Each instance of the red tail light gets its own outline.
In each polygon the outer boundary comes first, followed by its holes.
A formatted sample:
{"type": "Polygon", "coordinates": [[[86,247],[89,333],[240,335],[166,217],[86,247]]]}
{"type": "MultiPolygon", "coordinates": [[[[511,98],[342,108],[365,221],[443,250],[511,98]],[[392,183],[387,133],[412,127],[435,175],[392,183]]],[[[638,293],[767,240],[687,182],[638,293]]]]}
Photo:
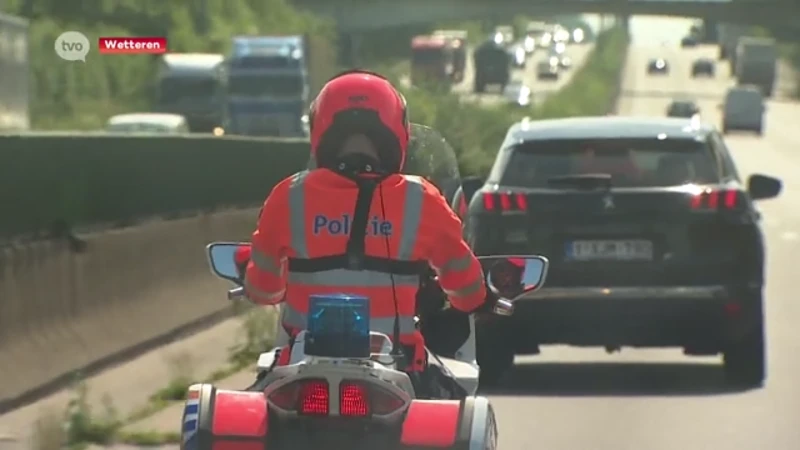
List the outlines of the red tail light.
{"type": "Polygon", "coordinates": [[[391,413],[405,406],[405,400],[386,390],[376,386],[363,384],[354,382],[344,381],[340,386],[340,415],[350,417],[365,417],[371,414],[384,415],[391,413]]]}
{"type": "Polygon", "coordinates": [[[282,409],[290,411],[297,411],[301,414],[306,415],[329,415],[329,386],[325,380],[299,380],[281,387],[269,394],[268,401],[282,409]]]}
{"type": "Polygon", "coordinates": [[[366,417],[369,413],[369,407],[367,391],[365,387],[354,383],[342,383],[340,386],[340,415],[344,416],[359,417],[366,417]]]}
{"type": "Polygon", "coordinates": [[[500,211],[504,212],[513,211],[527,211],[527,197],[522,193],[483,193],[484,209],[487,211],[500,211]]]}
{"type": "Polygon", "coordinates": [[[697,210],[716,210],[720,209],[729,210],[737,208],[740,204],[741,200],[741,195],[739,191],[735,190],[723,190],[715,191],[706,191],[696,195],[691,200],[691,208],[697,210]]]}

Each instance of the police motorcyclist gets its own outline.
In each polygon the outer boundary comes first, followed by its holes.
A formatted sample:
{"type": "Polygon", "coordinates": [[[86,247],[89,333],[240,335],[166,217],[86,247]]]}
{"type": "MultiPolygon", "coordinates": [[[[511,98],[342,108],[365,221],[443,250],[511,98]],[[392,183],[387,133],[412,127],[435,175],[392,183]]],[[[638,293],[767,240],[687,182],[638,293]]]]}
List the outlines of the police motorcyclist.
{"type": "Polygon", "coordinates": [[[240,265],[250,256],[244,280],[245,291],[251,300],[262,305],[284,304],[281,313],[282,325],[291,336],[305,329],[309,295],[344,292],[370,297],[371,329],[393,336],[395,308],[400,316],[400,343],[411,352],[408,371],[422,373],[428,370],[422,337],[414,322],[416,295],[420,285],[420,276],[429,265],[436,271],[439,284],[455,309],[468,313],[485,306],[486,294],[481,266],[462,238],[461,222],[434,185],[420,177],[401,175],[410,136],[410,126],[405,99],[387,80],[378,74],[356,70],[337,75],[325,85],[311,107],[309,116],[312,155],[318,168],[298,173],[276,185],[263,206],[257,228],[252,237],[252,250],[244,249],[236,256],[240,265]]]}

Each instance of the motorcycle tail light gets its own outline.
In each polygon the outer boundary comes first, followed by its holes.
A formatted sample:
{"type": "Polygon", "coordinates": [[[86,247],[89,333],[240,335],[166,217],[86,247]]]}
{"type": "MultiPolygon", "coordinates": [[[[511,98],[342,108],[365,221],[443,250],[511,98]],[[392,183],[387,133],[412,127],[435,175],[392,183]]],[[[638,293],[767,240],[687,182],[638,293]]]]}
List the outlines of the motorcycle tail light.
{"type": "Polygon", "coordinates": [[[340,415],[352,417],[365,417],[369,415],[370,410],[369,406],[367,390],[364,386],[353,383],[342,383],[340,386],[340,415]]]}
{"type": "Polygon", "coordinates": [[[269,394],[268,401],[278,407],[288,411],[296,411],[300,414],[322,416],[329,414],[329,387],[327,381],[323,380],[299,380],[281,387],[269,394]]]}
{"type": "Polygon", "coordinates": [[[381,415],[389,414],[404,407],[406,403],[403,399],[391,392],[371,384],[365,384],[349,381],[344,381],[340,386],[340,415],[350,417],[365,417],[372,414],[381,415]]]}

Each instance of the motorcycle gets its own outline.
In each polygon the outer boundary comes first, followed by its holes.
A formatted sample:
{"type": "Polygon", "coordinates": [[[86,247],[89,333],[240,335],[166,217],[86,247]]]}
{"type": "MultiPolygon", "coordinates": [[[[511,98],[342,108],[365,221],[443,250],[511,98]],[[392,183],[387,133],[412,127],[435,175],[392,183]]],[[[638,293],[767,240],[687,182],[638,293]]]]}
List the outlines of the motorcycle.
{"type": "MultiPolygon", "coordinates": [[[[213,384],[196,384],[189,387],[182,421],[181,450],[245,450],[368,449],[465,448],[485,450],[496,449],[498,437],[494,411],[487,397],[477,394],[480,370],[476,360],[474,315],[468,315],[469,333],[462,345],[451,355],[439,355],[427,348],[422,350],[427,360],[455,380],[464,395],[457,399],[435,399],[421,395],[412,375],[404,369],[403,356],[393,344],[398,339],[370,329],[369,298],[343,294],[310,296],[307,328],[292,339],[281,329],[276,348],[260,355],[257,362],[258,370],[263,376],[252,387],[242,390],[217,389],[213,384]]],[[[493,312],[502,315],[513,315],[515,301],[541,288],[546,279],[549,262],[545,257],[530,255],[504,255],[480,258],[485,271],[487,288],[497,297],[493,312]]],[[[244,293],[233,255],[242,243],[218,242],[206,246],[212,274],[237,284],[227,292],[230,300],[241,299],[244,293]]],[[[436,169],[440,182],[443,177],[452,181],[453,170],[441,168],[441,158],[433,154],[417,154],[417,164],[436,169]]],[[[440,146],[446,141],[421,129],[440,146]]],[[[456,190],[457,185],[439,185],[443,191],[456,190]]],[[[427,147],[418,138],[414,148],[427,147]]],[[[421,328],[425,320],[423,316],[417,323],[421,328]]]]}

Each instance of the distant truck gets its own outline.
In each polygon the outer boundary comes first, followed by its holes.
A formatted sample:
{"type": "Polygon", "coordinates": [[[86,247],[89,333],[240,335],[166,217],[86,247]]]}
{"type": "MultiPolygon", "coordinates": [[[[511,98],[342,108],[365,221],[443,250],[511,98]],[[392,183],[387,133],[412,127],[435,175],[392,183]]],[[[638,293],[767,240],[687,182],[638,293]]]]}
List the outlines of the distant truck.
{"type": "Polygon", "coordinates": [[[503,92],[510,79],[512,59],[507,50],[502,44],[492,40],[488,40],[476,48],[473,54],[474,66],[474,93],[481,93],[485,92],[487,85],[499,85],[503,92]]]}
{"type": "Polygon", "coordinates": [[[418,86],[434,84],[441,88],[449,89],[453,81],[455,69],[453,48],[449,39],[442,36],[417,36],[412,39],[411,46],[411,83],[418,86]]]}
{"type": "Polygon", "coordinates": [[[778,51],[775,41],[770,38],[743,37],[739,39],[736,51],[736,65],[735,73],[738,85],[754,85],[760,88],[763,95],[768,98],[773,94],[776,77],[778,57],[778,51]]]}
{"type": "Polygon", "coordinates": [[[452,77],[454,82],[459,83],[463,81],[466,68],[468,40],[468,32],[463,30],[435,30],[432,36],[441,36],[450,40],[450,45],[453,50],[453,72],[452,77]]]}
{"type": "Polygon", "coordinates": [[[167,53],[161,58],[157,84],[157,94],[154,108],[156,112],[181,115],[185,117],[192,132],[211,132],[218,128],[224,128],[226,121],[225,85],[226,79],[224,64],[224,56],[220,54],[186,53],[167,53]]]}
{"type": "Polygon", "coordinates": [[[26,130],[30,129],[29,96],[30,61],[28,47],[28,21],[14,16],[0,14],[0,46],[0,130],[26,130]]]}
{"type": "Polygon", "coordinates": [[[743,25],[725,23],[727,24],[720,24],[718,28],[718,33],[720,49],[719,58],[722,60],[729,60],[732,74],[735,72],[736,60],[736,46],[737,48],[739,38],[746,35],[747,31],[747,27],[743,25]]]}
{"type": "Polygon", "coordinates": [[[232,47],[226,58],[226,97],[228,120],[225,134],[234,134],[254,136],[307,137],[309,133],[307,110],[313,94],[308,41],[304,35],[288,36],[237,36],[232,38],[232,47]]]}

